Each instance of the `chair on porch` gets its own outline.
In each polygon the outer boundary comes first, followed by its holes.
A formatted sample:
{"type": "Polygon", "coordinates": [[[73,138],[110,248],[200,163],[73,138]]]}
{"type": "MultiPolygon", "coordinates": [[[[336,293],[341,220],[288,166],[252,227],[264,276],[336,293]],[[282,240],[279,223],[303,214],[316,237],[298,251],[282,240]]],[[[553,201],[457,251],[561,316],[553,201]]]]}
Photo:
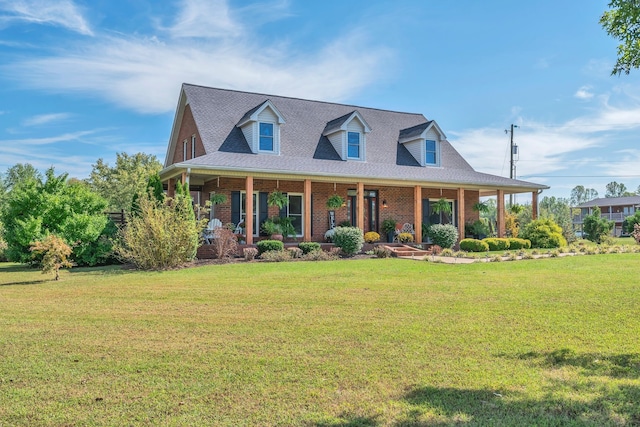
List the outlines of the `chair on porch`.
{"type": "Polygon", "coordinates": [[[396,230],[394,238],[394,242],[398,242],[398,236],[403,233],[407,233],[412,235],[415,241],[415,231],[413,225],[410,223],[404,223],[401,228],[397,229],[396,230]]]}
{"type": "Polygon", "coordinates": [[[213,240],[214,236],[214,230],[222,227],[222,223],[220,219],[215,218],[211,220],[210,220],[207,226],[204,230],[203,233],[203,237],[206,244],[211,244],[213,240]]]}

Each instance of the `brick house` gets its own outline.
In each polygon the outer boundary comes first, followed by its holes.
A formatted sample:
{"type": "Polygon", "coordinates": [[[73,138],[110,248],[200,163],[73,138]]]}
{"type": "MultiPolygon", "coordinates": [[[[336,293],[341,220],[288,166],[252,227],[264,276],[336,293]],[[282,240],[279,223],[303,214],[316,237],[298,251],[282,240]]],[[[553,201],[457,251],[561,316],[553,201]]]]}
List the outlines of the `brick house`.
{"type": "Polygon", "coordinates": [[[479,219],[472,207],[483,196],[498,196],[498,234],[504,235],[505,194],[530,193],[536,216],[538,193],[547,186],[476,172],[458,153],[435,121],[426,119],[422,114],[408,113],[183,84],[180,94],[161,178],[171,196],[177,180],[188,183],[196,203],[203,204],[211,194],[221,193],[227,195],[227,203],[215,206],[213,215],[224,223],[244,223],[247,244],[252,244],[259,236],[260,225],[268,216],[291,216],[300,241],[323,241],[325,232],[330,228],[330,214],[337,224],[346,221],[366,231],[380,231],[380,223],[387,218],[414,225],[416,242],[422,242],[421,225],[448,221],[459,227],[460,238],[464,238],[464,224],[479,219]],[[268,193],[277,190],[287,194],[290,203],[282,212],[266,203],[268,193]],[[446,218],[434,212],[433,203],[443,198],[450,202],[452,214],[446,218]],[[346,202],[344,207],[330,211],[326,206],[327,198],[339,194],[346,202]],[[252,217],[254,221],[244,221],[245,217],[252,217]]]}
{"type": "Polygon", "coordinates": [[[601,212],[601,217],[609,220],[614,221],[614,227],[611,233],[615,236],[619,236],[623,234],[622,226],[626,217],[634,215],[635,211],[640,211],[640,196],[631,196],[627,197],[598,198],[581,204],[575,207],[581,211],[578,215],[573,216],[573,223],[575,228],[581,230],[585,216],[592,214],[595,208],[598,206],[601,212]]]}

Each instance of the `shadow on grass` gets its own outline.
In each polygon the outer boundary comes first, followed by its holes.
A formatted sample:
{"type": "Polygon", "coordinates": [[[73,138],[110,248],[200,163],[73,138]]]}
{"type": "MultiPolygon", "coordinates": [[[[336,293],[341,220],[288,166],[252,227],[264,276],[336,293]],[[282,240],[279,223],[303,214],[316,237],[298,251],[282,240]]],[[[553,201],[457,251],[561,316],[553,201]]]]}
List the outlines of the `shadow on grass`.
{"type": "Polygon", "coordinates": [[[327,421],[323,421],[310,424],[306,424],[306,426],[311,427],[375,427],[380,425],[376,418],[378,417],[368,417],[359,415],[347,414],[341,414],[337,420],[327,421]]]}
{"type": "Polygon", "coordinates": [[[32,285],[36,285],[54,281],[53,279],[43,279],[41,280],[21,281],[2,283],[0,283],[0,287],[9,286],[15,286],[32,285]]]}
{"type": "Polygon", "coordinates": [[[609,355],[598,353],[577,353],[570,349],[561,349],[550,352],[533,352],[517,354],[515,358],[523,360],[530,360],[544,367],[561,367],[565,366],[574,367],[582,369],[581,374],[589,376],[593,375],[602,376],[608,376],[614,378],[624,378],[635,379],[640,378],[640,353],[617,354],[609,355]]]}

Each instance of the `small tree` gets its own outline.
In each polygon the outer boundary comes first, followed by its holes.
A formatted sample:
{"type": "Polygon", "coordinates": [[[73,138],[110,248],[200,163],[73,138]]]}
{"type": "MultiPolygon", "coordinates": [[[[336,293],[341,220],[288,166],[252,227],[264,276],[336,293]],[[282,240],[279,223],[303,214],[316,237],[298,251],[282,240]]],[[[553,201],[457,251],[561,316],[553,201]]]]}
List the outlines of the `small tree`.
{"type": "Polygon", "coordinates": [[[533,221],[526,225],[520,233],[520,237],[530,240],[532,247],[539,248],[555,248],[565,246],[568,244],[562,233],[562,228],[549,218],[541,218],[533,221]]]}
{"type": "Polygon", "coordinates": [[[631,234],[634,239],[635,239],[636,243],[640,244],[640,224],[635,224],[634,226],[634,230],[631,234]]]}
{"type": "Polygon", "coordinates": [[[29,249],[39,258],[41,257],[40,265],[42,269],[43,274],[54,272],[55,276],[55,281],[59,280],[59,270],[62,268],[71,268],[72,264],[68,261],[67,257],[71,255],[72,251],[71,247],[64,242],[60,237],[50,234],[42,240],[34,242],[29,249]]]}
{"type": "Polygon", "coordinates": [[[610,234],[614,226],[614,222],[602,217],[599,207],[595,207],[592,214],[586,216],[583,221],[583,229],[585,233],[585,238],[598,244],[603,241],[604,238],[610,234]]]}
{"type": "Polygon", "coordinates": [[[630,234],[634,231],[634,227],[636,224],[640,224],[640,210],[634,213],[634,215],[628,216],[625,219],[623,223],[623,231],[630,234]]]}

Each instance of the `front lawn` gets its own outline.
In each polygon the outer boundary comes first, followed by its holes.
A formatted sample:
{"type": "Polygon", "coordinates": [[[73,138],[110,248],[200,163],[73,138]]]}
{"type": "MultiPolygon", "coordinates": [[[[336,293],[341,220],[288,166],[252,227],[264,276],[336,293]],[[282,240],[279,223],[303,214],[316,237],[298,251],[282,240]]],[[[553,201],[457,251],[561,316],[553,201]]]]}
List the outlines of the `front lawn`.
{"type": "Polygon", "coordinates": [[[77,425],[367,426],[466,425],[639,425],[640,417],[640,254],[611,254],[513,262],[452,265],[393,259],[281,263],[239,263],[157,273],[124,271],[116,267],[63,271],[59,282],[47,281],[39,272],[10,264],[0,264],[0,426],[77,425]]]}

